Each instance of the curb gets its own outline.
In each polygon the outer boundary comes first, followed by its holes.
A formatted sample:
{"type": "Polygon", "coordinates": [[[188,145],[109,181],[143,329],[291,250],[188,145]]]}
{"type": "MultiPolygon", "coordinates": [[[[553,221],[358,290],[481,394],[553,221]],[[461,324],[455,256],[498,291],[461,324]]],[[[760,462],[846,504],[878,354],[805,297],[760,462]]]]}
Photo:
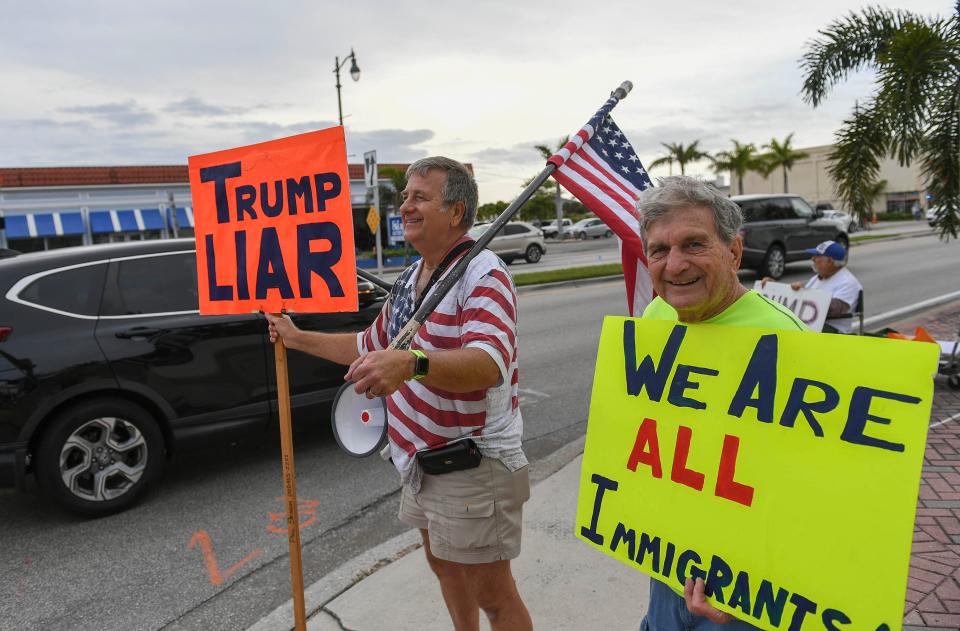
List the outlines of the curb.
{"type": "Polygon", "coordinates": [[[926,231],[919,231],[903,234],[899,234],[892,236],[882,236],[875,238],[858,240],[854,241],[851,236],[850,246],[854,247],[871,243],[887,241],[893,241],[920,237],[937,235],[933,229],[926,231]]]}
{"type": "MultiPolygon", "coordinates": [[[[304,589],[306,617],[308,621],[325,610],[326,605],[367,577],[387,565],[422,547],[419,534],[415,529],[411,529],[349,560],[304,589]]],[[[584,451],[585,435],[563,446],[530,466],[531,486],[535,486],[560,470],[584,451]]],[[[289,600],[249,627],[247,631],[291,631],[294,627],[293,600],[289,600]]]]}
{"type": "MultiPolygon", "coordinates": [[[[540,283],[527,285],[523,285],[517,288],[517,293],[525,293],[550,289],[561,287],[599,284],[607,281],[622,279],[624,274],[619,274],[609,275],[567,280],[557,281],[546,283],[540,283]]],[[[572,270],[577,268],[568,268],[572,270]]]]}
{"type": "Polygon", "coordinates": [[[865,318],[863,322],[863,328],[883,323],[888,323],[926,310],[935,308],[953,301],[954,300],[960,299],[960,291],[953,292],[922,301],[918,303],[865,318]]]}

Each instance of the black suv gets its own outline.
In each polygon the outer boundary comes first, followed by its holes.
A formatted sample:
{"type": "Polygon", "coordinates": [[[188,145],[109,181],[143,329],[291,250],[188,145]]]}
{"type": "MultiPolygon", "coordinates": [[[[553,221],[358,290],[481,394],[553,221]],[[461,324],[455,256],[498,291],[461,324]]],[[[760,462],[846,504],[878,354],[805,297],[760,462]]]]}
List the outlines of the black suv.
{"type": "MultiPolygon", "coordinates": [[[[0,260],[0,485],[22,488],[26,474],[33,471],[44,491],[68,509],[91,516],[112,513],[130,506],[158,476],[175,447],[211,440],[232,431],[269,428],[276,409],[274,354],[268,339],[266,321],[258,314],[199,317],[194,241],[188,238],[79,247],[14,256],[0,260]]],[[[300,353],[288,354],[291,402],[294,409],[333,400],[346,368],[300,353]]],[[[386,293],[360,280],[360,310],[356,313],[294,315],[299,326],[312,330],[357,331],[369,325],[380,311],[386,293]]]]}
{"type": "Polygon", "coordinates": [[[805,250],[827,240],[837,241],[849,251],[849,237],[836,223],[822,219],[822,215],[800,196],[785,194],[770,195],[738,195],[730,198],[743,209],[744,223],[740,231],[744,244],[742,267],[756,270],[759,275],[779,279],[784,272],[786,263],[810,258],[805,250]]]}

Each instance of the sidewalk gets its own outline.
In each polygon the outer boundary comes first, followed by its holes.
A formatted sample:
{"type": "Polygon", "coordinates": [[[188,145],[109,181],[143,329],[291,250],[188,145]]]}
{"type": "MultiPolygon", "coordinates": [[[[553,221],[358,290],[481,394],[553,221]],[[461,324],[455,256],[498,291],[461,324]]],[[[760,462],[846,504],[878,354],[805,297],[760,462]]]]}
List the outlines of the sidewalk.
{"type": "MultiPolygon", "coordinates": [[[[576,630],[599,629],[636,631],[646,610],[649,578],[604,555],[599,554],[573,536],[576,500],[583,442],[582,438],[532,466],[535,488],[525,509],[523,553],[512,565],[521,591],[538,629],[576,630]]],[[[944,377],[937,377],[928,443],[920,489],[904,622],[905,631],[957,631],[960,627],[960,392],[948,389],[944,377]]],[[[410,531],[343,565],[305,591],[308,627],[312,631],[352,631],[446,629],[452,628],[435,578],[430,573],[419,547],[419,534],[410,531]]],[[[896,323],[892,327],[910,333],[920,324],[939,339],[954,339],[960,329],[960,300],[896,323]]],[[[294,623],[290,602],[251,627],[251,631],[275,631],[291,629],[294,623]]],[[[481,629],[489,627],[481,615],[481,629]]]]}
{"type": "MultiPolygon", "coordinates": [[[[934,401],[918,503],[905,614],[905,631],[960,629],[960,391],[949,390],[942,375],[936,379],[934,401]]],[[[922,326],[938,340],[953,340],[960,329],[960,302],[953,302],[934,310],[894,324],[892,328],[911,335],[917,326],[922,326]]]]}

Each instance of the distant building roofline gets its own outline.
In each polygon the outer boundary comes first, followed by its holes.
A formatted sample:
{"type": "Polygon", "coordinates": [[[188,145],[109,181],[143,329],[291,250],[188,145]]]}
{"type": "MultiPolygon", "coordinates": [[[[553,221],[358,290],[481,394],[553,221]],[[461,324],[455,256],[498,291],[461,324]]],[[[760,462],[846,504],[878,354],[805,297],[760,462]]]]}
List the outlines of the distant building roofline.
{"type": "MultiPolygon", "coordinates": [[[[34,188],[96,186],[138,185],[188,184],[189,180],[187,165],[142,165],[140,166],[69,166],[47,167],[0,167],[0,188],[34,188]]],[[[363,164],[349,164],[349,179],[354,180],[362,180],[364,175],[363,164]]],[[[394,168],[405,172],[410,164],[404,163],[381,163],[378,168],[394,168]]],[[[473,173],[472,163],[464,163],[468,170],[473,173]]]]}

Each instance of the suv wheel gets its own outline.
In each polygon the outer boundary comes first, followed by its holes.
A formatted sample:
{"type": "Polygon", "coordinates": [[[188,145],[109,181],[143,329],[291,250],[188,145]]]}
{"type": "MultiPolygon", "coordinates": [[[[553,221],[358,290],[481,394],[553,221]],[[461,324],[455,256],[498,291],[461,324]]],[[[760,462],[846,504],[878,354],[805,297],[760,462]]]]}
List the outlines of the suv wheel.
{"type": "Polygon", "coordinates": [[[612,237],[612,231],[608,229],[604,234],[605,239],[606,238],[608,238],[612,237]]]}
{"type": "Polygon", "coordinates": [[[587,238],[587,234],[585,231],[581,231],[578,235],[578,238],[581,240],[586,240],[587,238]]]}
{"type": "Polygon", "coordinates": [[[158,477],[163,467],[164,453],[164,439],[154,419],[141,407],[123,399],[103,398],[79,404],[66,410],[53,419],[41,437],[37,450],[36,474],[43,489],[68,510],[87,516],[108,515],[128,508],[142,496],[152,480],[158,477]]]}
{"type": "Polygon", "coordinates": [[[759,272],[762,277],[766,276],[774,279],[778,279],[783,275],[785,268],[785,250],[780,246],[775,244],[770,247],[765,256],[760,268],[759,272]]]}
{"type": "Polygon", "coordinates": [[[527,247],[525,254],[525,260],[529,263],[535,263],[539,262],[541,258],[543,253],[541,249],[535,244],[531,244],[531,245],[527,247]]]}

